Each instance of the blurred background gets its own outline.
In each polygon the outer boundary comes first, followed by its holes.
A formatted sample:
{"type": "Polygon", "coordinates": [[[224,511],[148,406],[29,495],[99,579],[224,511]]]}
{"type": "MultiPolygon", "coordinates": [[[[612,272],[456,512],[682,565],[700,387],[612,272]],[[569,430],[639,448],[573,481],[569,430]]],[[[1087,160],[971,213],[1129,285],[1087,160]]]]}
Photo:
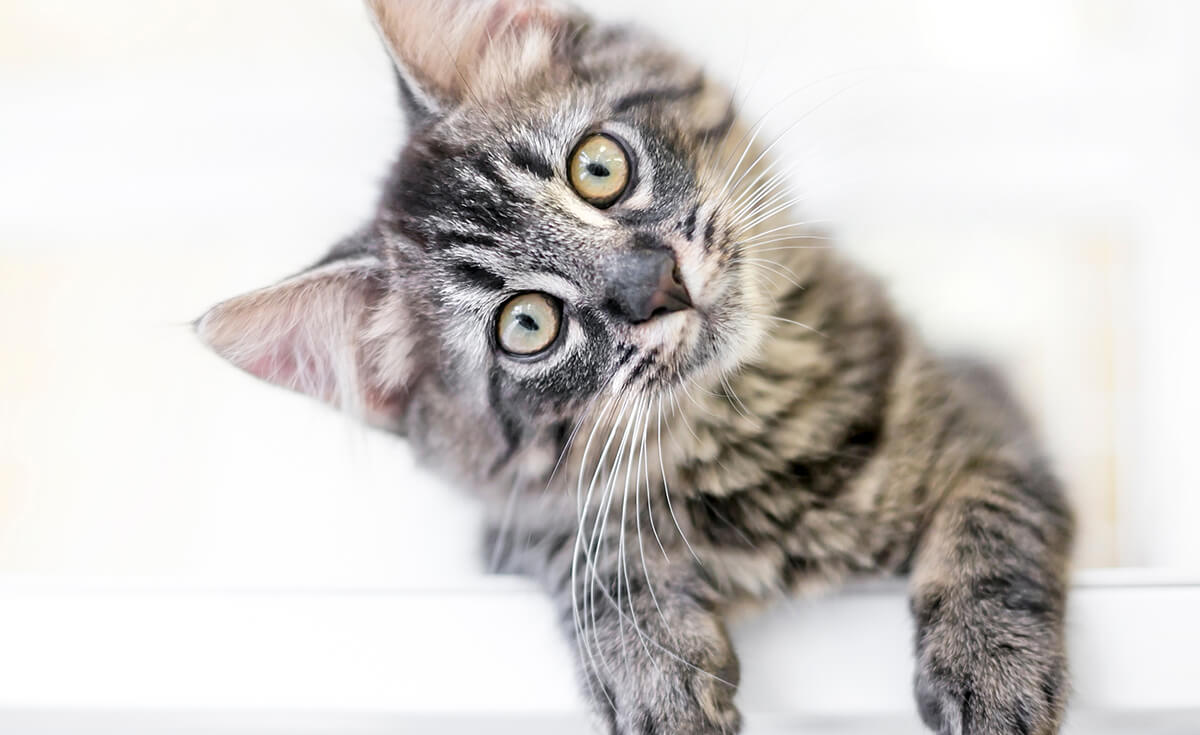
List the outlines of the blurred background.
{"type": "MultiPolygon", "coordinates": [[[[370,214],[378,183],[404,134],[389,63],[359,3],[344,0],[0,1],[0,574],[92,578],[151,578],[234,585],[437,586],[480,573],[474,552],[478,507],[415,466],[403,443],[356,427],[305,398],[268,388],[208,355],[192,338],[188,323],[219,299],[272,282],[310,262],[370,214]]],[[[763,115],[794,169],[806,216],[826,222],[846,251],[885,278],[901,307],[941,348],[984,355],[1002,366],[1037,419],[1080,510],[1079,567],[1200,568],[1200,481],[1194,457],[1200,401],[1197,203],[1200,199],[1200,3],[1105,0],[914,1],[614,0],[581,3],[603,19],[637,19],[699,57],[733,88],[751,120],[763,115]]]]}

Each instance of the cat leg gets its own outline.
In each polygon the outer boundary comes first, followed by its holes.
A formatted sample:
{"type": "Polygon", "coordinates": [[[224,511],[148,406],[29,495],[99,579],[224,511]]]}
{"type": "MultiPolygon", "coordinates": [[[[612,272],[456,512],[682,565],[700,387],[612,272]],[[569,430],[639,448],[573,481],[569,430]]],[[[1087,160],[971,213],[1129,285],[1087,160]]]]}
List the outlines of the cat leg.
{"type": "Polygon", "coordinates": [[[586,560],[580,558],[574,580],[566,579],[556,599],[578,655],[586,691],[609,732],[619,735],[732,735],[740,730],[740,716],[733,703],[739,676],[738,663],[723,622],[715,610],[710,588],[696,575],[690,564],[649,566],[643,571],[641,557],[635,551],[621,568],[585,570],[586,560]]]}
{"type": "Polygon", "coordinates": [[[599,552],[582,550],[574,530],[510,529],[497,525],[486,530],[484,548],[491,570],[539,578],[550,590],[577,660],[585,693],[602,722],[602,731],[618,735],[731,735],[739,731],[740,717],[732,702],[739,679],[738,663],[717,608],[717,597],[684,551],[669,563],[656,545],[638,544],[636,528],[630,530],[622,546],[619,532],[613,531],[599,552]]]}
{"type": "Polygon", "coordinates": [[[940,735],[1047,735],[1058,732],[1068,691],[1063,630],[1068,558],[1073,522],[1058,485],[1047,472],[998,460],[973,462],[961,472],[933,514],[917,548],[912,574],[912,608],[916,623],[916,697],[924,723],[940,735]]]}

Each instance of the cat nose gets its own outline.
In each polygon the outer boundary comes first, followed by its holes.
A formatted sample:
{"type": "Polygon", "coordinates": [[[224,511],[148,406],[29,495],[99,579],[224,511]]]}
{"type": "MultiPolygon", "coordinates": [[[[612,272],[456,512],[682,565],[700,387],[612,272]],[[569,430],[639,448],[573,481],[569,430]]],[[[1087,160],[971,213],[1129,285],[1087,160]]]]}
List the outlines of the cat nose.
{"type": "Polygon", "coordinates": [[[619,316],[634,324],[644,322],[656,316],[693,307],[689,293],[680,278],[676,261],[671,250],[666,246],[650,248],[640,248],[620,255],[610,263],[607,274],[608,280],[607,296],[610,309],[619,316]]]}

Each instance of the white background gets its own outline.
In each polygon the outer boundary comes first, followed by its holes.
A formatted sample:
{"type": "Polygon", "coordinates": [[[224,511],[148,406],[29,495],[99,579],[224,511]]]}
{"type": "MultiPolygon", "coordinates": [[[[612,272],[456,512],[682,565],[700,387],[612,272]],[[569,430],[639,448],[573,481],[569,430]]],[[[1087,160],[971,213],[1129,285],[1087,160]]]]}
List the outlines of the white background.
{"type": "MultiPolygon", "coordinates": [[[[477,505],[416,467],[402,443],[355,427],[318,405],[252,381],[200,349],[186,325],[213,302],[296,271],[364,218],[403,133],[388,63],[358,3],[350,0],[0,0],[0,651],[0,730],[7,732],[448,732],[450,712],[463,731],[561,732],[577,724],[580,711],[562,647],[542,598],[506,582],[482,581],[474,553],[477,505]],[[540,712],[541,718],[496,719],[500,710],[540,712]]],[[[584,3],[606,18],[638,18],[708,62],[773,136],[798,121],[780,147],[795,167],[806,216],[827,221],[847,251],[885,277],[901,306],[940,347],[981,353],[1005,367],[1045,433],[1080,510],[1079,567],[1161,567],[1083,575],[1069,625],[1077,674],[1075,733],[1196,731],[1195,570],[1200,569],[1200,488],[1194,456],[1200,405],[1196,202],[1200,201],[1200,3],[1102,0],[728,2],[615,0],[584,3]]],[[[747,714],[787,710],[810,732],[920,732],[909,695],[908,624],[900,591],[891,590],[780,609],[738,627],[747,714]]]]}
{"type": "MultiPolygon", "coordinates": [[[[150,577],[238,584],[434,586],[474,575],[475,504],[415,468],[403,444],[353,427],[310,401],[259,385],[198,349],[186,324],[215,301],[293,273],[364,218],[403,132],[387,61],[358,3],[336,0],[199,0],[94,2],[3,0],[0,11],[0,573],[73,577],[150,577]]],[[[1200,567],[1200,486],[1193,457],[1200,400],[1195,329],[1200,102],[1200,3],[1034,0],[982,4],[955,2],[613,2],[585,4],[607,19],[636,18],[709,61],[711,72],[734,85],[752,119],[770,110],[767,130],[777,134],[799,119],[784,142],[808,216],[828,221],[846,249],[886,278],[901,305],[939,346],[982,353],[1005,367],[1040,423],[1076,499],[1083,525],[1077,557],[1082,566],[1200,567]]]]}

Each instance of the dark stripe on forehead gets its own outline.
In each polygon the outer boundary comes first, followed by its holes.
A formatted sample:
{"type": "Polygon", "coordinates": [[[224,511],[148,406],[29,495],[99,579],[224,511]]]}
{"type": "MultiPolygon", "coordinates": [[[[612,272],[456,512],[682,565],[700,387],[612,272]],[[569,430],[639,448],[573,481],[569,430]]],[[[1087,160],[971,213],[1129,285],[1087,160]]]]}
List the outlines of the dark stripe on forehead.
{"type": "Polygon", "coordinates": [[[543,179],[553,179],[554,173],[551,163],[531,148],[521,143],[509,143],[509,158],[512,163],[523,170],[543,179]]]}
{"type": "Polygon", "coordinates": [[[514,202],[519,199],[518,195],[513,191],[497,167],[491,156],[485,152],[476,156],[472,160],[474,167],[495,186],[500,195],[510,202],[514,202]]]}
{"type": "MultiPolygon", "coordinates": [[[[425,245],[468,242],[481,235],[442,234],[449,230],[473,229],[500,236],[521,233],[529,224],[520,214],[528,202],[513,191],[505,180],[497,164],[508,165],[503,152],[498,159],[478,149],[463,149],[448,142],[429,138],[420,138],[409,145],[393,168],[383,203],[400,231],[425,245]],[[469,228],[446,227],[444,223],[454,222],[475,225],[469,228]]],[[[492,246],[496,243],[481,241],[476,244],[492,246]]]]}
{"type": "Polygon", "coordinates": [[[470,284],[480,288],[496,291],[504,290],[505,282],[502,277],[479,265],[468,261],[461,261],[455,263],[452,267],[456,275],[470,284]]]}
{"type": "Polygon", "coordinates": [[[669,87],[644,90],[628,94],[618,99],[613,106],[613,114],[619,114],[637,106],[682,100],[697,95],[704,87],[704,78],[702,74],[693,81],[682,87],[669,87]]]}
{"type": "Polygon", "coordinates": [[[447,247],[458,245],[473,245],[486,248],[495,248],[499,244],[496,238],[489,235],[478,233],[464,233],[456,231],[439,230],[433,233],[431,241],[438,246],[447,247]]]}

